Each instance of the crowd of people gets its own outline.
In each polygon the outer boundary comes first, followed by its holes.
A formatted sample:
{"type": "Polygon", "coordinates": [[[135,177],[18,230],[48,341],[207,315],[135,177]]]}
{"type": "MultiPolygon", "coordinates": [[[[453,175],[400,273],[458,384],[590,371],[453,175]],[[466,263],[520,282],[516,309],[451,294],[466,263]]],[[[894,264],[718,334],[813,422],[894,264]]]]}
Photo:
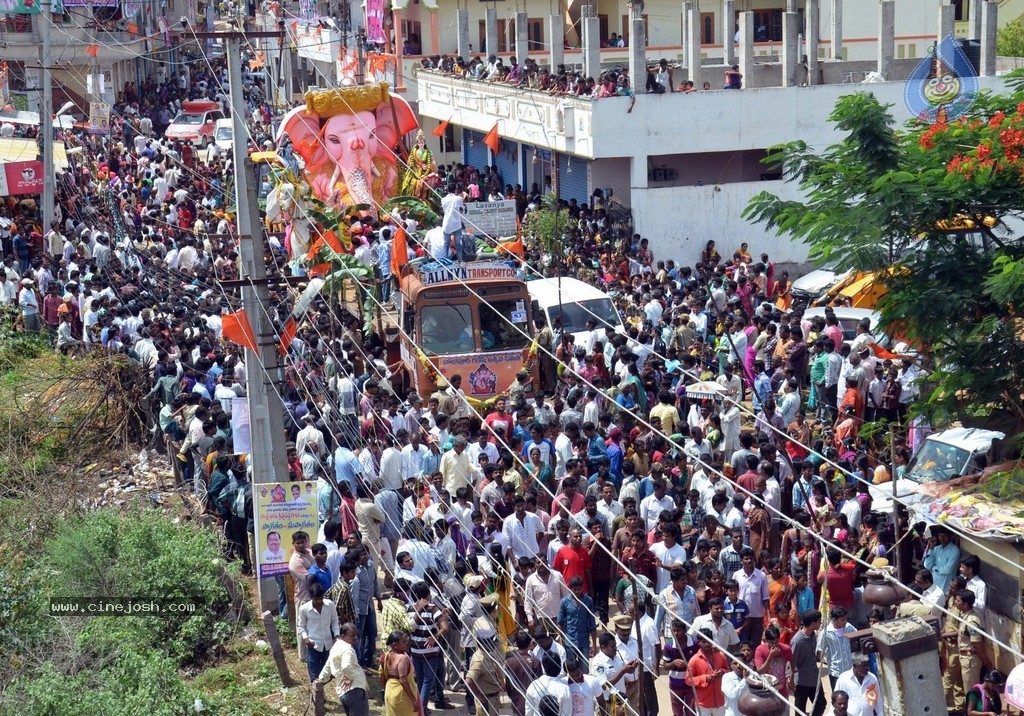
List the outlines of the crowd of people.
{"type": "MultiPolygon", "coordinates": [[[[940,618],[947,708],[964,714],[1000,713],[1000,676],[984,647],[988,592],[978,556],[961,554],[957,535],[873,511],[869,485],[900,476],[910,445],[898,446],[896,463],[857,430],[867,420],[890,419],[903,426],[919,375],[914,357],[879,358],[867,324],[847,341],[833,315],[811,321],[793,303],[789,276],[763,254],[757,262],[743,243],[725,261],[711,240],[694,266],[654,255],[648,241],[607,217],[605,198],[597,191],[589,205],[565,204],[572,219],[559,256],[528,245],[520,268],[525,276],[573,275],[613,294],[626,326],[622,334],[590,320],[584,341],[538,319],[539,381],[532,391],[497,397],[482,410],[461,392],[461,375],[442,380],[429,396],[402,389],[379,336],[364,334],[356,317],[322,299],[313,302],[289,346],[283,383],[289,479],[318,481],[319,534],[296,533],[288,546],[299,652],[317,688],[334,679],[347,714],[368,713],[369,677],[382,685],[387,716],[447,710],[452,692],[463,692],[471,713],[494,715],[507,702],[517,715],[659,714],[658,682],[666,684],[673,714],[734,715],[753,674],[803,714],[883,714],[876,654],[854,653],[849,633],[906,613],[940,618]],[[866,574],[897,562],[907,601],[875,607],[865,598],[866,574]],[[718,399],[688,393],[701,379],[716,382],[718,399]]],[[[233,223],[223,193],[233,171],[228,160],[158,138],[175,101],[224,95],[225,69],[215,62],[122,92],[109,137],[63,136],[82,151],[59,181],[60,220],[44,230],[31,207],[9,206],[0,294],[24,330],[47,333],[57,351],[113,350],[130,354],[151,377],[155,436],[167,442],[178,474],[223,526],[233,558],[251,573],[252,467],[233,450],[230,410],[256,371],[239,347],[223,339],[223,315],[239,306],[238,296],[219,281],[238,277],[233,223]]],[[[358,256],[379,267],[398,213],[348,226],[358,256]]],[[[248,88],[252,148],[270,141],[269,116],[258,85],[248,88]]],[[[442,176],[446,194],[465,200],[479,171],[456,166],[442,176]]],[[[267,270],[272,279],[292,273],[283,248],[271,239],[267,270]]],[[[286,288],[273,287],[267,312],[283,323],[291,309],[286,288]]],[[[463,251],[455,226],[444,230],[440,254],[463,251]]],[[[279,611],[288,610],[288,589],[281,589],[279,611]]],[[[422,228],[403,220],[415,240],[422,228]]]]}

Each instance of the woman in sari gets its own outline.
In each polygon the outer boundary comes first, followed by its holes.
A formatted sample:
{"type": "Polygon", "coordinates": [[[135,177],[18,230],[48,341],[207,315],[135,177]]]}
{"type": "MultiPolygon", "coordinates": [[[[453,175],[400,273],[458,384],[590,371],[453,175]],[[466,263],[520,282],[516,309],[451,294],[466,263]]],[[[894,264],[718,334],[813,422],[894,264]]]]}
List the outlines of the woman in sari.
{"type": "Polygon", "coordinates": [[[529,452],[529,463],[526,467],[528,474],[526,491],[533,493],[537,496],[538,507],[547,511],[550,506],[550,495],[555,490],[551,482],[552,470],[550,464],[541,460],[541,452],[539,447],[532,447],[529,452]]]}
{"type": "Polygon", "coordinates": [[[386,644],[387,650],[381,655],[380,666],[380,681],[384,691],[384,716],[423,716],[423,710],[415,680],[413,664],[408,654],[409,636],[402,632],[394,632],[388,638],[386,644]]]}
{"type": "Polygon", "coordinates": [[[712,268],[718,265],[722,259],[715,247],[715,243],[713,240],[709,240],[701,254],[701,261],[707,268],[712,268]]]}
{"type": "Polygon", "coordinates": [[[753,385],[753,380],[755,376],[754,367],[754,363],[758,356],[759,350],[762,350],[767,340],[767,335],[762,330],[763,322],[761,318],[756,317],[749,321],[747,326],[744,330],[747,340],[747,347],[744,358],[744,380],[747,385],[753,385]]]}
{"type": "Polygon", "coordinates": [[[788,311],[792,308],[793,299],[791,293],[791,286],[788,271],[783,271],[780,277],[774,286],[775,304],[778,309],[783,312],[788,311]]]}

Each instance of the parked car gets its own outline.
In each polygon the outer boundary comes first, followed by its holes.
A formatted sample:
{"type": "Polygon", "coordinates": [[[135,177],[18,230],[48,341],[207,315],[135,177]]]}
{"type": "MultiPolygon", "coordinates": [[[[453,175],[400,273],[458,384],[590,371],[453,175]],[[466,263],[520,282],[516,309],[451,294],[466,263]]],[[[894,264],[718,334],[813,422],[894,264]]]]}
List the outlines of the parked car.
{"type": "Polygon", "coordinates": [[[809,306],[831,288],[847,277],[850,272],[837,272],[832,266],[814,270],[792,281],[791,291],[794,302],[809,306]]]}
{"type": "Polygon", "coordinates": [[[824,318],[826,310],[831,310],[836,316],[843,334],[845,344],[850,345],[857,335],[857,327],[862,320],[866,318],[869,322],[869,331],[875,339],[875,343],[879,346],[895,353],[906,355],[917,354],[916,350],[903,341],[889,336],[879,329],[880,314],[874,310],[858,308],[836,307],[829,309],[825,307],[813,307],[804,311],[805,319],[824,318]]]}
{"type": "Polygon", "coordinates": [[[233,148],[233,120],[229,118],[216,120],[214,135],[214,140],[220,149],[229,154],[233,148]]]}
{"type": "Polygon", "coordinates": [[[218,120],[224,119],[225,115],[219,103],[212,101],[187,101],[182,103],[182,110],[175,116],[165,132],[166,138],[184,141],[189,141],[201,148],[205,148],[210,142],[214,141],[215,126],[218,120]]]}

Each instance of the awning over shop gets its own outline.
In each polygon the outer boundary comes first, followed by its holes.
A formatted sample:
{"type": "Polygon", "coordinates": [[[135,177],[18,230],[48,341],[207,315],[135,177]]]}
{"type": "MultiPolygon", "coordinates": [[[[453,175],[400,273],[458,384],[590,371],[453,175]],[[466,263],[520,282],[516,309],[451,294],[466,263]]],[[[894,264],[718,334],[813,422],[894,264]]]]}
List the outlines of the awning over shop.
{"type": "MultiPolygon", "coordinates": [[[[40,115],[36,112],[17,110],[11,110],[0,110],[0,123],[8,123],[16,125],[23,125],[40,126],[40,115]]],[[[74,119],[70,116],[66,115],[62,115],[54,119],[54,126],[61,129],[70,129],[73,125],[74,119]]]]}
{"type": "MultiPolygon", "coordinates": [[[[35,161],[38,156],[38,148],[35,139],[0,137],[0,164],[15,162],[35,161]]],[[[53,149],[55,170],[64,171],[68,166],[67,152],[63,142],[55,142],[53,149]]]]}

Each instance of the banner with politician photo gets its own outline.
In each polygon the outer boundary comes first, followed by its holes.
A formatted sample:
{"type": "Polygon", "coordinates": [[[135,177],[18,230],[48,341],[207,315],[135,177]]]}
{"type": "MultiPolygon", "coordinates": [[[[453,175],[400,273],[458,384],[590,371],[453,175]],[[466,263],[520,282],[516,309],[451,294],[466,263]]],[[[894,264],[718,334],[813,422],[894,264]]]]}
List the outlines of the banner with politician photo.
{"type": "Polygon", "coordinates": [[[286,574],[292,552],[292,535],[300,530],[315,538],[319,528],[316,497],[317,481],[253,484],[256,550],[259,579],[286,574]]]}

